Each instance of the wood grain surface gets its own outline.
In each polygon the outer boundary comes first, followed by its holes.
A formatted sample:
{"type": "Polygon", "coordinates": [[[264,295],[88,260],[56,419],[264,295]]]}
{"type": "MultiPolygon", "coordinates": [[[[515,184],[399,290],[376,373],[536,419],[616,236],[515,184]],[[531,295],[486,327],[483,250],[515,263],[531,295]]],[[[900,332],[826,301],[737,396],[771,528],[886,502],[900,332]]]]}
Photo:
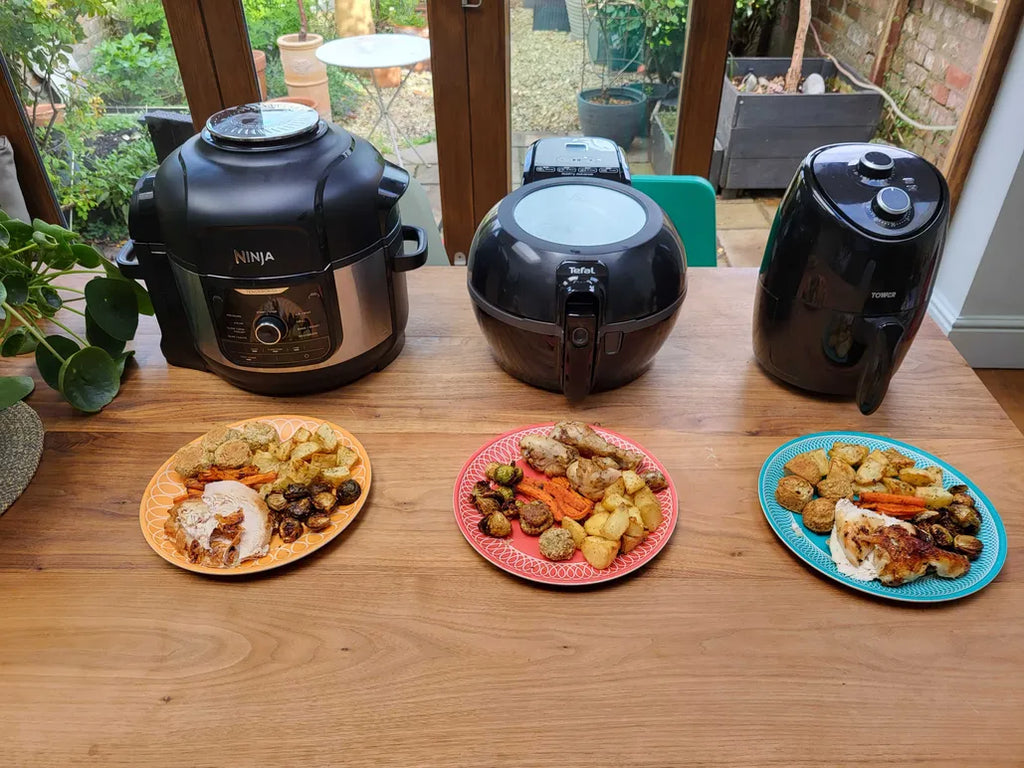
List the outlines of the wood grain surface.
{"type": "MultiPolygon", "coordinates": [[[[299,398],[271,398],[242,393],[210,374],[168,367],[158,352],[155,322],[144,320],[136,344],[139,356],[118,399],[98,416],[76,415],[42,384],[30,400],[47,425],[46,451],[35,481],[0,522],[0,764],[23,766],[625,766],[1019,765],[1024,751],[1024,588],[1016,570],[1024,551],[1024,439],[935,325],[927,320],[878,413],[864,418],[852,402],[809,396],[771,380],[753,361],[750,339],[754,270],[694,270],[678,324],[649,372],[631,385],[570,407],[563,397],[521,385],[497,368],[474,324],[461,268],[437,267],[410,272],[411,317],[405,350],[388,369],[335,392],[299,398]],[[943,457],[978,483],[1002,513],[1009,542],[1009,560],[996,581],[972,599],[918,608],[887,603],[848,590],[808,570],[775,539],[756,501],[757,470],[774,447],[802,433],[852,428],[890,435],[943,457]],[[464,460],[489,438],[517,426],[566,416],[600,423],[642,443],[667,466],[680,494],[680,520],[673,539],[656,560],[632,577],[590,590],[544,589],[505,575],[476,555],[459,533],[450,508],[451,487],[464,460]],[[358,436],[374,461],[373,491],[361,516],[332,545],[286,569],[230,583],[177,570],[150,551],[138,527],[138,500],[150,476],[177,447],[220,421],[282,411],[330,419],[358,436]]],[[[33,368],[20,360],[4,362],[4,373],[33,368]]]]}

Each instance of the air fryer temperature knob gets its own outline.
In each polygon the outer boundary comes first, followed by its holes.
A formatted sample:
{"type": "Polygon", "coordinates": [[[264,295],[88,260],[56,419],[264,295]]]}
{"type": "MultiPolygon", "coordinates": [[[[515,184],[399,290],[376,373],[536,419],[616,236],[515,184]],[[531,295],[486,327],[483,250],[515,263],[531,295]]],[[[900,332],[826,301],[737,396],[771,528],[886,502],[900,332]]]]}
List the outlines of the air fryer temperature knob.
{"type": "Polygon", "coordinates": [[[912,203],[910,197],[906,191],[898,187],[888,186],[878,191],[873,200],[871,206],[874,213],[880,218],[887,221],[899,221],[912,209],[912,203]]]}
{"type": "Polygon", "coordinates": [[[284,322],[279,318],[273,315],[263,315],[256,322],[254,328],[254,333],[257,340],[264,345],[271,345],[279,343],[285,336],[287,328],[284,322]]]}
{"type": "Polygon", "coordinates": [[[887,179],[891,174],[894,167],[894,162],[891,156],[883,152],[871,150],[865,153],[860,159],[858,163],[857,170],[862,176],[872,179],[887,179]]]}

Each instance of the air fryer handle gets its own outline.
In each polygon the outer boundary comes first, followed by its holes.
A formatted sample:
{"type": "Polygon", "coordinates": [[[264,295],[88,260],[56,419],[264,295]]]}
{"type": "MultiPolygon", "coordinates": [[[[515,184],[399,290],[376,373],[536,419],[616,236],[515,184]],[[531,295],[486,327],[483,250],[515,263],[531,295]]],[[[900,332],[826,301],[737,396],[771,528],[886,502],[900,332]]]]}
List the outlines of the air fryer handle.
{"type": "Polygon", "coordinates": [[[583,400],[591,391],[597,332],[597,319],[595,314],[567,312],[564,328],[562,383],[563,394],[571,401],[583,400]]]}
{"type": "Polygon", "coordinates": [[[411,225],[402,225],[402,242],[413,240],[417,243],[413,252],[403,252],[393,257],[392,268],[394,272],[406,272],[422,266],[426,261],[428,256],[427,252],[428,248],[426,232],[423,228],[411,225]]]}
{"type": "Polygon", "coordinates": [[[134,252],[135,246],[134,240],[129,239],[116,255],[115,260],[116,265],[122,274],[126,277],[133,279],[143,279],[142,269],[137,257],[134,252]]]}
{"type": "Polygon", "coordinates": [[[894,372],[897,347],[904,337],[905,331],[903,325],[893,320],[871,321],[873,328],[873,337],[870,341],[864,355],[865,363],[858,385],[856,396],[860,410],[865,415],[870,415],[879,407],[887,391],[890,380],[894,372]]]}

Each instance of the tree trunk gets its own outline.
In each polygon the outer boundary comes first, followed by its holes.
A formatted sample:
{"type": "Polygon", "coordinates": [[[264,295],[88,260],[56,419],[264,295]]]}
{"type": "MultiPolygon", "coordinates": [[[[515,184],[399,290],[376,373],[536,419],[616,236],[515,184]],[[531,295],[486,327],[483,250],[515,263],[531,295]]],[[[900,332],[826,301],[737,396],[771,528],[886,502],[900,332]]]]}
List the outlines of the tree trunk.
{"type": "Polygon", "coordinates": [[[805,43],[811,16],[811,0],[800,0],[798,20],[791,63],[786,75],[785,88],[786,92],[796,92],[801,76],[805,43]]]}

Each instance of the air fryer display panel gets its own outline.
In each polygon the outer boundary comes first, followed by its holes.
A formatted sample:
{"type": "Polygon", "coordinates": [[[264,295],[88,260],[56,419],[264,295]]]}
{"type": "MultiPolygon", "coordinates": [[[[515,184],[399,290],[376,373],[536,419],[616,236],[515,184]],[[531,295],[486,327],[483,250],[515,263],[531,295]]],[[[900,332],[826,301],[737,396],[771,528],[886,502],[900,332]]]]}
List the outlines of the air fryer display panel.
{"type": "Polygon", "coordinates": [[[316,364],[328,358],[340,342],[340,338],[334,339],[330,331],[331,323],[327,313],[328,300],[324,294],[324,287],[316,281],[272,287],[242,288],[208,281],[205,287],[220,350],[229,362],[248,367],[292,367],[316,364]]]}

